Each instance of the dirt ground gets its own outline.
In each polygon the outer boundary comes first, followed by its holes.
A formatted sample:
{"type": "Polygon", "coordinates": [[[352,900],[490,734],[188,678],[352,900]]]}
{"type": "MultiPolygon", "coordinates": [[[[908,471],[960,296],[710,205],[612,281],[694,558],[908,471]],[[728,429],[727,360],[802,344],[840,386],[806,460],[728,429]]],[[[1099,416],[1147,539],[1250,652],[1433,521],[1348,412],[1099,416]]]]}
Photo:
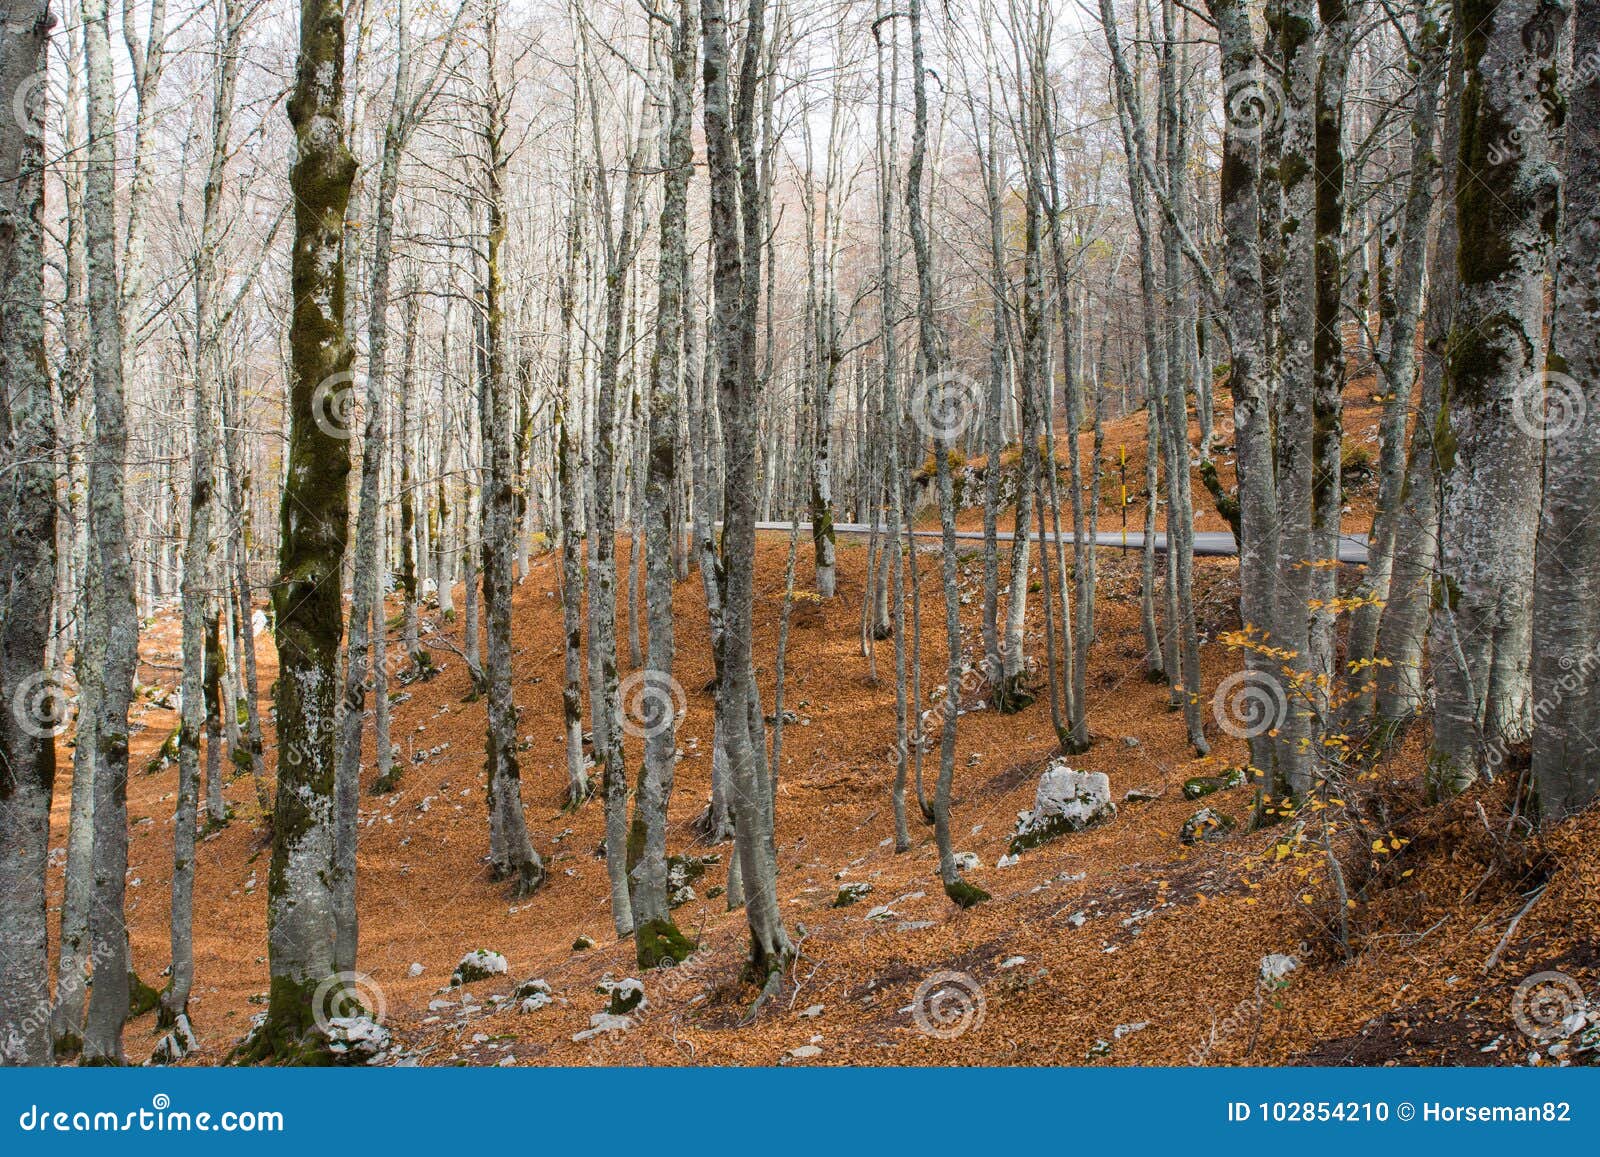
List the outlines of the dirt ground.
{"type": "MultiPolygon", "coordinates": [[[[1506,837],[1517,772],[1443,808],[1422,803],[1421,728],[1412,732],[1337,803],[1342,880],[1314,837],[1325,817],[1307,816],[1300,841],[1285,826],[1186,847],[1178,831],[1203,803],[1244,820],[1249,787],[1186,801],[1183,780],[1244,764],[1244,743],[1212,726],[1212,754],[1196,759],[1163,687],[1142,678],[1137,555],[1102,550],[1087,712],[1095,743],[1072,766],[1109,775],[1118,817],[996,865],[1056,743],[1045,697],[1015,716],[977,709],[960,718],[952,822],[957,847],[982,861],[968,876],[994,899],[962,912],[939,889],[932,829],[912,818],[913,850],[892,851],[893,641],[864,658],[858,638],[866,544],[841,541],[837,598],[798,605],[789,642],[777,818],[780,901],[801,953],[780,995],[744,1024],[756,993],[742,982],[743,912],[725,912],[726,848],[697,846],[692,823],[710,795],[712,666],[698,574],[677,585],[677,677],[686,689],[669,851],[718,856],[675,917],[703,946],[689,962],[642,976],[648,1002],[630,1032],[572,1040],[606,1004],[601,982],[636,975],[631,942],[616,942],[608,913],[601,802],[563,813],[559,558],[536,557],[514,597],[515,690],[521,714],[523,788],[531,835],[551,874],[541,892],[517,902],[488,877],[483,757],[484,704],[469,701],[466,668],[441,638],[460,646],[461,625],[426,612],[424,642],[443,671],[431,680],[395,687],[393,735],[405,767],[395,792],[362,796],[359,854],[360,969],[408,1064],[1055,1064],[1528,1063],[1532,1047],[1509,1011],[1517,984],[1530,974],[1559,969],[1593,992],[1600,977],[1600,813],[1591,812],[1531,842],[1506,837]],[[476,947],[506,955],[508,976],[449,990],[454,964],[476,947]],[[556,1003],[528,1014],[494,1001],[533,976],[548,981],[556,1003]],[[1259,984],[1263,956],[1292,954],[1301,964],[1278,988],[1259,984]],[[872,893],[853,907],[831,907],[843,882],[870,883],[872,893]],[[1542,889],[1501,948],[1512,919],[1542,889]]],[[[234,821],[198,845],[193,1020],[203,1045],[193,1062],[220,1063],[265,1004],[267,861],[249,776],[226,786],[234,821]]],[[[145,768],[177,720],[146,696],[135,709],[128,916],[136,971],[157,987],[167,960],[175,766],[145,768]]],[[[1237,625],[1235,563],[1220,559],[1196,562],[1205,688],[1241,666],[1217,635],[1237,625]]],[[[764,704],[770,712],[787,537],[774,534],[759,545],[756,650],[764,704]]],[[[944,655],[936,544],[921,548],[923,695],[943,683],[944,655]]],[[[175,686],[179,627],[163,618],[146,634],[140,680],[154,689],[175,686]]],[[[968,657],[978,653],[981,555],[962,555],[968,657]]],[[[63,736],[52,848],[65,847],[71,755],[63,736]]],[[[129,1059],[145,1057],[156,1040],[152,1013],[128,1026],[129,1059]]],[[[263,717],[275,666],[269,638],[260,649],[263,717]]],[[[1352,404],[1346,427],[1362,438],[1375,416],[1352,404]]],[[[1028,648],[1042,655],[1044,635],[1034,597],[1028,648]]],[[[59,904],[65,854],[52,858],[53,905],[59,904]]],[[[803,543],[798,588],[812,577],[803,543]]]]}

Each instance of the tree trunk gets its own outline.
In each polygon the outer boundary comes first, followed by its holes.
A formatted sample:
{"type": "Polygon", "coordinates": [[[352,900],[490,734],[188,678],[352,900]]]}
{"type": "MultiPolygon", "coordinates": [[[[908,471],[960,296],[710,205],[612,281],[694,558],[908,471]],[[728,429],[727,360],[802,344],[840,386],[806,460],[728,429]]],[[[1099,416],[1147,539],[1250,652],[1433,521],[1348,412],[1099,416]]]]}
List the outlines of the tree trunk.
{"type": "Polygon", "coordinates": [[[288,466],[280,509],[279,579],[274,589],[275,629],[280,672],[274,692],[279,750],[268,902],[270,989],[266,1021],[243,1047],[245,1056],[289,1060],[320,1051],[327,1009],[344,1010],[346,999],[335,956],[338,927],[335,833],[339,645],[342,637],[341,574],[347,544],[351,351],[345,325],[345,269],[342,250],[345,214],[356,165],[344,143],[345,12],[341,0],[306,0],[302,9],[296,83],[288,105],[297,145],[289,182],[294,195],[295,235],[291,273],[294,306],[290,327],[291,379],[288,466]]]}
{"type": "MultiPolygon", "coordinates": [[[[1600,652],[1600,532],[1591,514],[1600,500],[1600,314],[1595,305],[1595,270],[1600,267],[1600,76],[1591,64],[1573,79],[1566,108],[1565,213],[1560,232],[1554,316],[1542,424],[1548,435],[1533,607],[1533,688],[1535,703],[1551,707],[1537,716],[1532,743],[1533,774],[1542,818],[1555,821],[1590,804],[1600,792],[1600,693],[1593,676],[1600,652]]],[[[1573,39],[1583,53],[1600,42],[1600,5],[1576,4],[1573,39]]],[[[1535,415],[1541,415],[1536,397],[1531,404],[1535,415]]]]}
{"type": "Polygon", "coordinates": [[[670,111],[663,151],[664,188],[661,212],[655,348],[650,366],[648,459],[645,513],[649,653],[641,690],[644,700],[644,756],[630,841],[631,885],[636,957],[642,968],[685,959],[694,943],[680,932],[670,914],[667,872],[667,828],[676,757],[676,710],[683,693],[674,677],[672,496],[677,487],[681,352],[689,260],[687,237],[687,191],[692,172],[693,69],[696,60],[695,11],[692,0],[679,0],[676,23],[672,29],[670,111]]]}
{"type": "MultiPolygon", "coordinates": [[[[1346,667],[1351,697],[1344,710],[1351,723],[1365,719],[1372,710],[1376,683],[1372,664],[1384,607],[1389,599],[1406,478],[1406,421],[1416,380],[1416,340],[1423,299],[1424,271],[1429,261],[1428,233],[1433,204],[1433,184],[1437,174],[1436,131],[1439,90],[1446,61],[1446,38],[1425,9],[1419,10],[1411,39],[1419,54],[1412,98],[1410,168],[1400,224],[1392,293],[1385,295],[1382,346],[1376,357],[1384,409],[1381,420],[1377,499],[1365,576],[1357,591],[1347,640],[1346,667]]],[[[1447,290],[1434,281],[1430,292],[1443,293],[1447,290]]]]}
{"type": "MultiPolygon", "coordinates": [[[[1275,618],[1279,526],[1273,456],[1266,306],[1260,222],[1260,131],[1269,112],[1254,102],[1261,99],[1256,47],[1246,0],[1219,0],[1213,7],[1221,47],[1223,83],[1228,98],[1220,188],[1230,340],[1229,387],[1233,402],[1241,540],[1239,544],[1241,639],[1247,678],[1266,692],[1276,684],[1278,661],[1268,651],[1275,618]]],[[[1270,793],[1277,783],[1272,718],[1250,719],[1246,730],[1252,778],[1270,793]]]]}
{"type": "Polygon", "coordinates": [[[1329,716],[1330,692],[1335,684],[1334,658],[1338,581],[1338,549],[1342,509],[1342,395],[1347,375],[1342,333],[1344,288],[1345,204],[1344,107],[1350,60],[1361,0],[1318,0],[1321,26],[1315,96],[1315,163],[1314,232],[1315,334],[1313,342],[1313,419],[1312,554],[1305,559],[1310,564],[1312,612],[1309,628],[1310,664],[1317,683],[1313,693],[1319,729],[1336,730],[1329,716]]]}
{"type": "Polygon", "coordinates": [[[56,440],[45,349],[44,294],[45,87],[34,82],[46,67],[46,47],[54,19],[47,0],[30,0],[8,10],[6,40],[0,43],[0,105],[14,114],[0,125],[0,282],[6,286],[0,308],[0,448],[0,517],[9,537],[0,578],[0,744],[0,1065],[45,1065],[52,1059],[46,883],[51,799],[55,776],[55,737],[65,725],[66,694],[45,662],[56,567],[56,440]]]}
{"type": "Polygon", "coordinates": [[[488,9],[484,94],[480,132],[482,194],[487,216],[482,292],[483,342],[480,412],[486,476],[483,491],[483,597],[487,621],[486,686],[488,703],[486,754],[491,862],[494,878],[511,880],[514,896],[530,895],[544,882],[545,868],[528,835],[522,798],[512,664],[512,574],[517,522],[514,464],[512,460],[511,389],[506,361],[502,257],[506,231],[504,187],[508,158],[503,150],[509,95],[502,93],[499,82],[497,9],[488,9]]]}
{"type": "Polygon", "coordinates": [[[764,727],[755,695],[752,655],[756,502],[759,490],[757,413],[761,380],[756,360],[756,317],[760,292],[762,221],[754,115],[765,36],[765,0],[749,0],[737,94],[730,100],[728,26],[724,0],[706,0],[702,5],[704,115],[713,257],[714,333],[718,356],[717,388],[726,459],[724,474],[724,527],[721,566],[722,660],[718,694],[739,874],[751,937],[748,972],[762,986],[778,983],[793,954],[778,905],[771,804],[768,792],[764,727]]]}
{"type": "Polygon", "coordinates": [[[89,471],[90,537],[99,568],[89,598],[97,607],[91,618],[92,629],[103,632],[103,660],[96,682],[93,910],[90,923],[95,975],[84,1042],[85,1061],[96,1064],[122,1063],[122,1029],[128,1013],[128,956],[124,901],[127,860],[126,790],[128,767],[128,713],[137,653],[138,629],[124,492],[128,432],[122,374],[123,353],[115,254],[115,86],[105,0],[87,0],[82,10],[87,68],[88,164],[85,187],[88,290],[95,410],[95,436],[89,471]]]}
{"type": "Polygon", "coordinates": [[[1277,431],[1278,565],[1279,576],[1274,646],[1284,653],[1279,682],[1284,709],[1276,755],[1276,782],[1267,786],[1273,798],[1304,796],[1312,786],[1315,703],[1309,620],[1316,543],[1312,520],[1315,459],[1315,384],[1316,286],[1315,268],[1316,148],[1316,89],[1319,53],[1317,12],[1311,0],[1284,0],[1279,31],[1284,95],[1283,136],[1278,170],[1283,198],[1280,365],[1280,414],[1277,431]]]}
{"type": "MultiPolygon", "coordinates": [[[[950,463],[950,430],[942,423],[935,423],[933,442],[941,522],[943,586],[948,656],[940,751],[940,764],[933,806],[940,879],[947,897],[964,909],[991,898],[983,889],[963,880],[954,854],[949,817],[963,668],[953,487],[950,463]]],[[[923,45],[921,0],[910,0],[909,12],[914,100],[913,131],[906,186],[906,205],[917,273],[919,350],[924,378],[921,389],[938,391],[940,396],[932,398],[933,414],[951,415],[953,402],[945,395],[955,384],[943,374],[943,348],[935,317],[933,260],[922,200],[928,126],[925,53],[923,45]]],[[[1030,191],[1030,251],[1033,267],[1028,276],[1037,289],[1037,189],[1030,191]]],[[[1030,441],[1037,456],[1035,428],[1024,422],[1025,447],[1030,441]]],[[[1030,527],[1019,521],[1020,537],[1025,543],[1030,527]]],[[[1019,483],[1018,510],[1024,507],[1019,483]]],[[[1008,667],[1015,659],[1008,649],[1008,667]]]]}
{"type": "Polygon", "coordinates": [[[1464,46],[1465,83],[1456,192],[1459,286],[1442,407],[1440,574],[1429,643],[1436,691],[1434,738],[1429,757],[1429,787],[1440,795],[1459,793],[1492,767],[1487,746],[1526,739],[1530,722],[1530,602],[1541,475],[1539,440],[1548,435],[1537,402],[1545,380],[1544,287],[1560,193],[1542,85],[1554,83],[1556,37],[1526,34],[1530,28],[1559,31],[1562,14],[1533,0],[1495,0],[1457,10],[1464,46]]]}

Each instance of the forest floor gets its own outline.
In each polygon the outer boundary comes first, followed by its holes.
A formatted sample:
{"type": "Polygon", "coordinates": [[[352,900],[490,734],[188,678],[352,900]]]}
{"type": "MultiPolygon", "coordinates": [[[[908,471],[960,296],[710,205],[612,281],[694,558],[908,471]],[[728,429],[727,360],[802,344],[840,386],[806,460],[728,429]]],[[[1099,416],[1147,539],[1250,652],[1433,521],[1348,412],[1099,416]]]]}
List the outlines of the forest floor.
{"type": "MultiPolygon", "coordinates": [[[[443,670],[431,680],[394,687],[394,738],[405,766],[395,792],[362,796],[359,856],[360,966],[408,1064],[1029,1064],[1552,1063],[1516,1026],[1510,1004],[1520,981],[1540,971],[1564,971],[1592,993],[1600,979],[1600,813],[1593,811],[1528,842],[1505,836],[1515,785],[1504,778],[1442,808],[1423,805],[1421,728],[1412,729],[1331,808],[1346,826],[1336,841],[1350,904],[1342,906],[1317,834],[1321,818],[1187,847],[1178,840],[1184,821],[1205,804],[1243,820],[1250,810],[1248,786],[1186,801],[1184,780],[1244,764],[1244,743],[1212,726],[1213,754],[1195,758],[1164,688],[1142,677],[1138,554],[1099,552],[1098,637],[1090,660],[1088,715],[1095,742],[1072,766],[1109,775],[1117,817],[996,865],[1056,743],[1046,698],[1009,717],[984,708],[961,716],[951,817],[956,846],[982,862],[967,876],[994,896],[971,910],[956,909],[938,886],[933,832],[912,814],[913,849],[897,856],[892,843],[894,643],[877,644],[876,677],[858,642],[866,544],[840,542],[838,598],[797,602],[789,641],[777,821],[780,902],[800,954],[779,996],[744,1024],[756,992],[741,981],[745,915],[724,910],[727,847],[699,846],[692,825],[709,797],[712,735],[711,660],[699,576],[677,584],[677,677],[687,689],[669,851],[715,857],[675,918],[702,946],[688,962],[642,976],[648,1002],[629,1031],[573,1041],[605,1007],[604,982],[638,975],[631,941],[617,942],[609,918],[601,801],[564,813],[559,558],[536,557],[514,597],[515,687],[522,718],[524,795],[531,835],[551,875],[537,895],[514,901],[489,877],[483,759],[484,712],[456,655],[461,627],[427,611],[424,643],[443,670]],[[967,985],[960,1035],[918,1027],[930,986],[967,985]],[[455,963],[478,947],[505,954],[508,975],[450,989],[455,963]],[[555,1003],[525,1014],[506,998],[521,979],[547,981],[555,1003]],[[1280,952],[1300,962],[1280,985],[1261,984],[1262,958],[1280,952]],[[831,907],[844,882],[869,883],[872,893],[852,907],[831,907]],[[1132,788],[1156,798],[1127,803],[1132,788]]],[[[227,785],[233,821],[198,845],[193,1020],[203,1045],[193,1061],[219,1064],[265,1003],[268,849],[248,775],[227,785]]],[[[167,959],[175,765],[145,770],[176,721],[157,701],[177,680],[178,624],[164,616],[146,634],[130,784],[129,930],[137,973],[158,988],[167,959]]],[[[1218,635],[1238,626],[1235,561],[1196,560],[1205,687],[1241,666],[1218,635]]],[[[770,713],[788,537],[772,534],[759,544],[755,646],[764,705],[770,713]]],[[[944,679],[937,544],[920,545],[923,691],[944,679]]],[[[59,910],[71,756],[64,736],[52,842],[52,907],[59,910]]],[[[983,562],[978,551],[960,556],[970,653],[976,648],[983,562]]],[[[157,1040],[152,1013],[129,1024],[129,1059],[146,1056],[157,1040]]],[[[262,714],[276,669],[268,637],[260,642],[262,714]]],[[[1027,645],[1044,649],[1035,597],[1027,645]]],[[[803,541],[796,585],[805,591],[812,573],[803,541]]],[[[626,606],[619,634],[627,674],[626,606]]]]}

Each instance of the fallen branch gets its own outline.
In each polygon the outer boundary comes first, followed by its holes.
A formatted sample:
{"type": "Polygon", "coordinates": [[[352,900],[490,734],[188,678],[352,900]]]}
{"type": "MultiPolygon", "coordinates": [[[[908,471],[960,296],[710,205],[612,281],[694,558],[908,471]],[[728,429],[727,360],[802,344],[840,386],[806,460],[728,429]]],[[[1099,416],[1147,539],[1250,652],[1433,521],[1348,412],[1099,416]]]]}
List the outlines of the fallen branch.
{"type": "Polygon", "coordinates": [[[1483,966],[1483,974],[1487,975],[1498,962],[1524,916],[1530,911],[1546,891],[1548,883],[1536,889],[1521,910],[1515,915],[1503,936],[1483,966]]]}

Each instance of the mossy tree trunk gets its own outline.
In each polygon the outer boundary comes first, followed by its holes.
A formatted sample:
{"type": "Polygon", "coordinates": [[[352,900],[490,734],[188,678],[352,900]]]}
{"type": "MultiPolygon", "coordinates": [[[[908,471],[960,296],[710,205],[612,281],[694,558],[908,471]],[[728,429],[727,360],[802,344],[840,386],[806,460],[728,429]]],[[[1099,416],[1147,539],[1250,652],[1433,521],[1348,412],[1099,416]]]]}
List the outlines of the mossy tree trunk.
{"type": "Polygon", "coordinates": [[[1313,0],[1286,0],[1281,9],[1277,45],[1281,59],[1284,113],[1278,172],[1283,202],[1279,354],[1280,408],[1276,442],[1279,531],[1277,604],[1273,645],[1284,654],[1277,677],[1286,708],[1278,732],[1274,783],[1266,785],[1270,796],[1300,798],[1312,787],[1314,722],[1309,619],[1315,542],[1312,519],[1315,427],[1316,241],[1316,91],[1318,68],[1318,16],[1313,0]]]}
{"type": "MultiPolygon", "coordinates": [[[[1041,245],[1042,187],[1038,178],[1037,142],[1033,140],[1031,123],[1019,145],[1025,162],[1023,284],[1019,339],[1020,370],[1017,388],[1020,394],[1019,460],[1017,468],[1015,514],[1009,568],[1009,583],[1000,668],[994,687],[995,708],[1006,714],[1021,711],[1033,702],[1025,686],[1026,650],[1025,633],[1036,485],[1041,467],[1039,448],[1040,403],[1047,366],[1048,329],[1043,316],[1045,307],[1041,245]]],[[[948,454],[935,447],[935,489],[941,470],[948,471],[948,454]]],[[[938,370],[928,365],[926,351],[922,351],[925,383],[932,383],[938,370]]],[[[914,88],[926,82],[914,72],[914,88]]],[[[926,229],[925,223],[917,222],[912,229],[926,229]]]]}
{"type": "Polygon", "coordinates": [[[273,591],[279,676],[275,686],[278,750],[272,857],[268,883],[269,999],[266,1021],[245,1050],[255,1058],[291,1061],[319,1056],[317,988],[337,974],[338,904],[335,830],[339,651],[342,634],[341,575],[347,543],[352,350],[346,330],[345,215],[356,165],[345,144],[345,11],[341,0],[302,0],[296,79],[287,108],[296,138],[296,159],[290,173],[295,228],[291,267],[290,422],[286,475],[280,507],[279,577],[273,591]]]}
{"type": "Polygon", "coordinates": [[[512,664],[512,573],[517,521],[514,464],[512,460],[511,387],[506,361],[502,257],[506,231],[504,183],[509,159],[505,150],[509,96],[500,86],[498,49],[498,6],[495,1],[485,5],[485,54],[479,139],[481,170],[479,191],[487,216],[483,267],[480,423],[483,441],[485,481],[482,491],[483,519],[483,595],[487,621],[485,678],[488,698],[486,758],[492,870],[497,878],[511,880],[515,895],[532,894],[545,880],[545,868],[529,837],[522,799],[512,664]]]}
{"type": "Polygon", "coordinates": [[[1338,681],[1334,670],[1338,585],[1338,552],[1342,510],[1343,391],[1347,377],[1343,336],[1346,228],[1345,100],[1351,58],[1363,5],[1360,0],[1318,0],[1320,33],[1314,106],[1315,126],[1314,270],[1313,417],[1312,554],[1309,640],[1309,663],[1317,684],[1313,696],[1320,726],[1336,731],[1330,716],[1331,691],[1338,681]]]}
{"type": "MultiPolygon", "coordinates": [[[[933,439],[941,524],[942,574],[948,656],[940,749],[940,763],[933,805],[940,878],[948,898],[965,908],[989,898],[987,893],[962,879],[954,856],[949,817],[963,667],[953,492],[949,432],[941,426],[933,439]]],[[[949,379],[940,376],[944,365],[944,343],[935,318],[935,274],[923,193],[928,132],[927,70],[923,38],[921,0],[911,0],[909,9],[914,105],[912,140],[906,180],[906,209],[916,265],[918,344],[924,378],[921,389],[951,390],[949,379]]],[[[1039,281],[1037,242],[1038,188],[1030,180],[1030,283],[1039,281]]],[[[933,398],[935,413],[950,413],[948,397],[933,398]]],[[[1038,449],[1033,427],[1024,422],[1024,439],[1038,449]]],[[[1026,538],[1029,527],[1019,521],[1020,537],[1026,538]]],[[[1025,334],[1025,342],[1036,340],[1035,335],[1025,334]]],[[[1039,112],[1035,101],[1031,113],[1039,112]]],[[[1022,504],[1019,484],[1019,511],[1022,504]]]]}
{"type": "Polygon", "coordinates": [[[725,450],[724,527],[721,561],[722,661],[717,694],[727,762],[727,792],[734,823],[738,868],[751,939],[748,971],[761,984],[775,983],[794,954],[779,909],[764,726],[755,687],[752,651],[756,505],[760,490],[757,417],[762,381],[756,358],[756,320],[761,288],[762,202],[754,116],[766,39],[764,0],[749,0],[737,87],[730,85],[728,20],[724,0],[706,0],[702,5],[704,112],[713,254],[714,334],[718,355],[717,389],[725,450]]]}
{"type": "Polygon", "coordinates": [[[88,135],[85,204],[88,303],[96,431],[89,466],[89,531],[98,570],[89,592],[91,628],[102,633],[102,661],[95,678],[93,898],[90,923],[95,975],[84,1042],[86,1063],[121,1064],[123,1057],[122,1032],[128,1013],[128,951],[124,901],[127,860],[126,792],[128,767],[128,713],[137,654],[138,628],[125,500],[128,428],[123,382],[123,344],[115,250],[116,95],[105,0],[88,0],[83,9],[87,85],[88,135]]]}
{"type": "Polygon", "coordinates": [[[664,185],[661,212],[655,347],[650,366],[648,448],[645,503],[646,594],[649,622],[643,710],[644,756],[630,840],[638,855],[630,870],[636,956],[640,966],[651,967],[668,960],[682,960],[692,946],[670,916],[667,873],[667,828],[676,759],[676,682],[674,676],[672,495],[677,487],[681,357],[689,258],[687,239],[687,193],[692,171],[693,68],[697,58],[694,0],[679,0],[671,37],[670,97],[663,151],[664,185]]]}
{"type": "MultiPolygon", "coordinates": [[[[1234,110],[1225,120],[1220,188],[1226,292],[1225,310],[1230,322],[1229,387],[1232,396],[1238,481],[1240,532],[1240,609],[1243,628],[1253,640],[1263,644],[1274,628],[1278,530],[1266,324],[1267,320],[1260,223],[1261,147],[1257,125],[1234,110]]],[[[1213,7],[1219,38],[1224,91],[1257,94],[1257,51],[1246,0],[1217,0],[1213,7]]],[[[1275,742],[1267,728],[1249,736],[1250,768],[1256,781],[1271,786],[1275,781],[1275,742]]],[[[1258,680],[1272,677],[1276,663],[1261,646],[1248,646],[1244,655],[1245,668],[1258,680]]]]}
{"type": "Polygon", "coordinates": [[[1531,585],[1541,483],[1545,349],[1545,284],[1558,214],[1560,176],[1554,157],[1546,92],[1557,90],[1557,44],[1564,11],[1535,0],[1459,0],[1456,17],[1463,41],[1465,79],[1455,195],[1460,242],[1457,259],[1459,290],[1449,344],[1449,360],[1435,450],[1441,461],[1440,551],[1429,646],[1436,693],[1434,736],[1429,758],[1429,787],[1439,795],[1457,794],[1495,766],[1490,749],[1527,738],[1530,729],[1531,585]]]}
{"type": "MultiPolygon", "coordinates": [[[[1459,237],[1454,196],[1441,196],[1433,246],[1427,265],[1419,406],[1411,434],[1396,520],[1393,571],[1378,628],[1376,720],[1388,730],[1414,715],[1424,703],[1425,685],[1422,659],[1433,597],[1438,521],[1438,464],[1434,443],[1438,434],[1449,337],[1457,290],[1455,272],[1459,237]]],[[[1464,65],[1460,37],[1446,33],[1448,60],[1438,151],[1441,190],[1453,191],[1457,163],[1464,65]]]]}
{"type": "MultiPolygon", "coordinates": [[[[1549,361],[1550,387],[1564,396],[1550,398],[1547,422],[1577,416],[1577,425],[1554,432],[1546,451],[1545,484],[1534,595],[1534,702],[1554,706],[1538,718],[1533,737],[1533,775],[1544,818],[1555,821],[1586,806],[1600,794],[1600,691],[1593,676],[1600,657],[1600,528],[1592,516],[1600,497],[1600,303],[1596,296],[1595,270],[1600,269],[1600,77],[1592,66],[1572,84],[1566,115],[1567,142],[1564,169],[1565,216],[1561,228],[1555,310],[1549,361]]],[[[1600,42],[1600,5],[1581,3],[1575,6],[1573,41],[1584,53],[1600,42]]]]}
{"type": "Polygon", "coordinates": [[[47,0],[30,0],[8,8],[6,38],[0,45],[0,106],[14,114],[0,124],[0,310],[0,382],[0,520],[6,528],[7,546],[0,574],[0,852],[0,1065],[44,1065],[51,1059],[48,929],[45,889],[51,796],[55,777],[55,732],[64,721],[65,697],[45,663],[56,563],[55,429],[45,351],[44,296],[45,88],[32,80],[46,67],[46,47],[54,19],[47,0]]]}

